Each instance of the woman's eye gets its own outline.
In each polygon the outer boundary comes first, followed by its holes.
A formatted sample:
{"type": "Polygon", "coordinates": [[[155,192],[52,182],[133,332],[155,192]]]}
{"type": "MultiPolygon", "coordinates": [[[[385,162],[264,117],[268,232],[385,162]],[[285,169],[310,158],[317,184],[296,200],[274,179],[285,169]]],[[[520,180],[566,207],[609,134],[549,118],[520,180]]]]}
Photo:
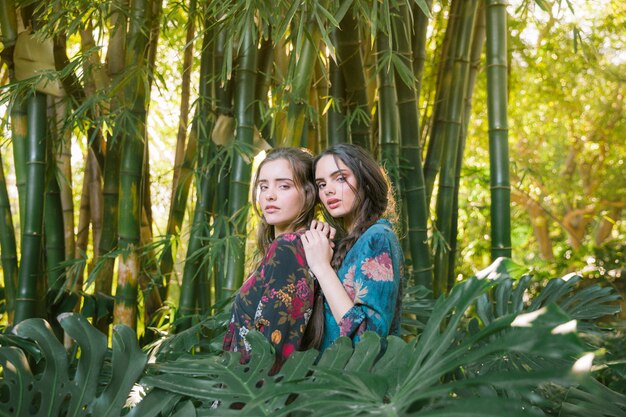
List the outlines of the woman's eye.
{"type": "Polygon", "coordinates": [[[324,188],[325,184],[323,183],[318,183],[317,186],[318,189],[320,190],[324,188]]]}
{"type": "Polygon", "coordinates": [[[282,190],[287,190],[291,188],[289,187],[291,186],[287,185],[284,184],[279,187],[282,190]]]}
{"type": "Polygon", "coordinates": [[[268,187],[265,185],[261,185],[260,187],[259,185],[259,190],[262,191],[266,191],[268,187]]]}
{"type": "Polygon", "coordinates": [[[347,179],[343,176],[339,176],[338,178],[337,176],[337,181],[342,183],[343,182],[347,181],[345,180],[347,179]]]}

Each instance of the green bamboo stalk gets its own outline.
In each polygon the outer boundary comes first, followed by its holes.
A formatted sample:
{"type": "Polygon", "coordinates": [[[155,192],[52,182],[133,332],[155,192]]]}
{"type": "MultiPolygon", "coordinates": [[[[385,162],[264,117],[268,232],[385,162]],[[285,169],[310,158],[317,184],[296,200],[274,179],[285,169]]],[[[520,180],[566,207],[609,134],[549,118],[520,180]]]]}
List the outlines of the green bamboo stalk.
{"type": "Polygon", "coordinates": [[[269,108],[268,97],[268,93],[270,89],[272,81],[274,54],[274,48],[272,40],[268,37],[267,39],[262,39],[259,51],[259,57],[258,62],[259,66],[257,78],[255,97],[256,97],[255,114],[255,123],[263,138],[271,144],[274,143],[272,135],[272,124],[269,116],[264,116],[265,112],[261,111],[269,108]]]}
{"type": "Polygon", "coordinates": [[[449,246],[452,236],[452,217],[457,215],[453,210],[454,204],[455,176],[460,134],[463,120],[464,96],[467,89],[467,84],[469,69],[469,57],[472,41],[472,36],[478,0],[469,0],[462,2],[459,18],[459,27],[453,46],[455,59],[451,76],[453,80],[448,103],[444,117],[446,122],[442,129],[444,148],[443,158],[439,180],[439,187],[437,195],[436,220],[436,227],[446,245],[437,245],[434,262],[435,270],[433,293],[437,296],[447,291],[447,278],[450,270],[453,266],[449,264],[449,246]]]}
{"type": "MultiPolygon", "coordinates": [[[[180,331],[189,327],[191,323],[189,316],[197,312],[196,308],[197,282],[203,279],[200,275],[202,250],[208,237],[207,228],[209,224],[207,213],[210,208],[210,179],[206,177],[212,146],[210,135],[213,120],[212,113],[213,82],[215,78],[216,64],[213,59],[221,46],[213,45],[213,31],[206,29],[203,37],[202,52],[200,65],[199,94],[197,113],[193,124],[192,135],[197,138],[198,156],[198,168],[196,178],[196,201],[183,272],[178,305],[176,330],[180,331]]],[[[217,39],[217,44],[224,39],[217,39]]]]}
{"type": "Polygon", "coordinates": [[[390,37],[385,33],[379,32],[376,37],[377,59],[378,99],[379,134],[379,142],[381,153],[380,159],[382,164],[386,169],[393,186],[398,205],[402,205],[401,196],[401,189],[399,173],[399,151],[400,145],[399,140],[400,134],[399,113],[397,104],[398,100],[396,92],[395,78],[390,58],[392,52],[390,37]]]}
{"type": "Polygon", "coordinates": [[[45,243],[48,283],[48,288],[55,298],[63,285],[64,269],[61,264],[65,261],[64,228],[64,224],[63,213],[60,194],[60,189],[55,175],[51,175],[46,192],[46,197],[44,215],[45,243]]]}
{"type": "MultiPolygon", "coordinates": [[[[25,208],[26,166],[27,123],[26,110],[26,100],[16,95],[11,101],[9,109],[12,134],[14,165],[18,194],[20,223],[23,228],[23,223],[25,208]]],[[[0,53],[2,61],[6,62],[10,81],[15,81],[15,75],[13,57],[15,44],[17,37],[17,18],[14,0],[5,0],[0,8],[0,39],[3,45],[3,49],[0,53]]]]}
{"type": "Polygon", "coordinates": [[[215,43],[214,59],[215,71],[222,76],[219,77],[220,84],[215,91],[216,108],[217,114],[232,116],[233,114],[233,86],[232,77],[228,78],[225,76],[226,57],[226,50],[229,46],[226,38],[227,34],[226,29],[223,29],[218,32],[215,43]]]}
{"type": "Polygon", "coordinates": [[[197,290],[199,287],[199,282],[206,278],[201,275],[204,242],[208,236],[208,223],[207,214],[210,209],[211,197],[211,181],[206,175],[206,164],[204,168],[200,168],[200,173],[197,180],[198,185],[198,197],[194,211],[194,215],[192,227],[189,240],[186,260],[183,271],[183,278],[180,290],[180,296],[178,310],[177,312],[178,316],[176,330],[180,331],[189,327],[191,323],[190,316],[198,313],[197,304],[197,290]]]}
{"type": "Polygon", "coordinates": [[[360,50],[362,42],[358,26],[358,21],[354,15],[353,5],[340,23],[340,30],[336,31],[337,44],[337,58],[344,77],[346,91],[345,95],[350,121],[349,127],[351,142],[362,146],[367,149],[371,149],[369,108],[368,101],[363,59],[360,50]]]}
{"type": "Polygon", "coordinates": [[[47,96],[41,93],[34,93],[28,100],[27,106],[28,120],[28,148],[26,197],[26,206],[21,247],[21,266],[19,272],[17,295],[15,305],[14,323],[17,324],[24,320],[34,317],[43,300],[38,299],[38,282],[41,270],[43,219],[44,215],[45,179],[46,136],[47,126],[46,106],[47,96]]]}
{"type": "MultiPolygon", "coordinates": [[[[484,3],[480,0],[476,14],[475,25],[473,30],[471,51],[470,58],[470,67],[468,76],[467,89],[465,96],[464,121],[462,126],[456,165],[453,213],[458,213],[461,172],[463,158],[467,134],[470,120],[472,105],[472,99],[477,76],[480,68],[481,56],[485,39],[485,22],[484,3]]],[[[448,272],[447,283],[447,287],[450,288],[456,283],[456,278],[454,267],[456,264],[457,253],[458,215],[453,215],[452,219],[451,236],[449,258],[448,264],[451,266],[448,272]]]]}
{"type": "MultiPolygon", "coordinates": [[[[336,61],[331,59],[329,63],[329,100],[332,100],[327,112],[328,146],[348,142],[348,129],[347,120],[345,112],[345,83],[343,74],[336,61]]],[[[331,34],[331,39],[336,43],[336,29],[331,34]]]]}
{"type": "MultiPolygon", "coordinates": [[[[118,221],[119,181],[122,134],[125,130],[123,117],[118,117],[115,124],[117,128],[107,140],[107,151],[103,174],[103,219],[108,219],[103,224],[102,233],[100,237],[99,251],[97,255],[101,264],[95,282],[95,291],[107,295],[111,294],[115,258],[104,256],[111,253],[117,248],[118,235],[117,233],[118,221]]],[[[128,0],[113,0],[111,6],[111,32],[107,54],[107,70],[110,80],[121,79],[125,64],[124,60],[126,44],[126,10],[128,6],[128,0]]],[[[111,99],[109,106],[112,114],[118,111],[123,97],[123,89],[118,89],[119,93],[111,99]]],[[[107,323],[98,323],[98,328],[108,335],[107,323]]]]}
{"type": "MultiPolygon", "coordinates": [[[[88,147],[84,165],[83,182],[80,197],[78,222],[77,227],[75,252],[74,257],[77,259],[86,259],[87,255],[91,214],[91,201],[90,197],[91,191],[91,181],[88,179],[92,176],[91,172],[94,166],[89,161],[94,158],[92,149],[88,147]]],[[[72,291],[78,291],[82,286],[84,271],[84,264],[81,264],[81,267],[74,270],[70,279],[71,285],[68,289],[72,291]]],[[[96,290],[98,285],[96,281],[96,290]]]]}
{"type": "MultiPolygon", "coordinates": [[[[47,281],[46,286],[48,294],[52,296],[47,306],[48,319],[58,338],[62,339],[63,331],[55,317],[64,310],[63,302],[66,297],[62,290],[65,275],[64,260],[73,259],[73,252],[68,258],[65,248],[66,231],[60,185],[58,179],[63,177],[63,172],[59,170],[58,166],[63,154],[64,142],[62,123],[59,123],[59,118],[65,115],[65,107],[63,101],[50,97],[49,103],[48,116],[52,122],[47,132],[47,141],[53,146],[47,146],[47,155],[46,160],[50,162],[46,174],[46,182],[43,225],[44,229],[43,241],[45,246],[45,256],[47,281]]],[[[71,181],[71,177],[66,179],[71,181]]]]}
{"type": "MultiPolygon", "coordinates": [[[[211,207],[214,213],[213,224],[215,224],[217,219],[223,220],[229,217],[228,207],[231,177],[231,169],[232,158],[227,152],[223,152],[224,146],[209,147],[210,135],[209,124],[205,123],[207,132],[206,139],[202,138],[203,142],[202,149],[211,150],[210,154],[212,161],[208,175],[212,184],[207,186],[214,187],[216,196],[211,207]]],[[[234,86],[233,77],[224,80],[226,58],[225,60],[226,39],[225,30],[221,30],[216,39],[214,50],[214,75],[210,77],[219,81],[214,83],[215,105],[218,117],[233,115],[233,98],[234,86]],[[217,74],[223,74],[218,78],[217,74]]],[[[222,288],[226,279],[227,266],[225,262],[218,262],[215,268],[214,300],[222,299],[222,288]]],[[[228,232],[225,228],[221,227],[213,231],[214,238],[218,240],[227,239],[228,232]]],[[[199,118],[203,123],[212,120],[208,117],[211,113],[210,106],[206,108],[207,117],[199,118]]],[[[203,184],[198,182],[198,193],[203,189],[203,184]]],[[[205,166],[208,159],[198,165],[200,167],[205,166]]],[[[209,89],[205,95],[209,100],[209,89]]],[[[209,84],[204,83],[208,88],[209,84]]]]}
{"type": "MultiPolygon", "coordinates": [[[[57,181],[59,188],[62,207],[64,232],[65,260],[74,259],[76,251],[75,245],[74,212],[74,206],[72,190],[71,149],[71,132],[65,129],[61,129],[58,134],[63,136],[55,142],[61,142],[54,157],[56,161],[56,169],[57,181]]],[[[66,116],[66,102],[61,99],[55,99],[54,102],[56,126],[62,126],[66,116]]]]}
{"type": "Polygon", "coordinates": [[[464,0],[452,0],[450,6],[450,10],[448,23],[441,51],[434,109],[432,120],[432,126],[428,143],[427,151],[424,163],[424,175],[426,187],[427,203],[429,208],[435,180],[440,171],[444,147],[443,135],[441,126],[445,124],[445,115],[448,110],[446,107],[449,103],[449,95],[451,90],[452,78],[451,76],[454,59],[454,49],[452,44],[457,37],[457,33],[459,24],[460,8],[464,0]]]}
{"type": "Polygon", "coordinates": [[[21,234],[23,234],[24,219],[26,214],[27,158],[28,134],[27,99],[23,97],[16,96],[11,104],[10,111],[14,165],[16,180],[16,185],[18,192],[20,226],[21,234]]]}
{"type": "Polygon", "coordinates": [[[507,72],[508,67],[507,58],[507,0],[486,0],[486,25],[487,99],[489,131],[491,207],[491,255],[492,259],[502,256],[511,258],[510,193],[507,106],[508,83],[507,72]]]}
{"type": "Polygon", "coordinates": [[[291,76],[291,94],[287,114],[287,120],[285,126],[285,130],[279,139],[280,146],[303,146],[306,140],[305,127],[305,116],[308,105],[309,91],[315,67],[315,61],[317,58],[318,46],[321,35],[315,24],[309,24],[307,30],[309,35],[303,35],[304,39],[298,39],[297,44],[302,43],[302,47],[300,52],[291,54],[291,59],[296,61],[295,65],[289,65],[295,70],[291,76]]]}
{"type": "MultiPolygon", "coordinates": [[[[426,59],[426,49],[427,33],[429,21],[429,17],[415,4],[412,9],[413,17],[413,39],[412,44],[415,46],[412,50],[413,54],[413,70],[416,80],[416,95],[419,99],[421,91],[423,70],[426,59]]],[[[432,0],[426,0],[426,5],[430,11],[432,9],[432,0]]]]}
{"type": "Polygon", "coordinates": [[[142,218],[142,184],[144,165],[144,146],[147,139],[145,133],[146,99],[149,95],[146,86],[145,74],[138,70],[146,67],[148,23],[151,4],[149,0],[137,0],[132,3],[130,15],[128,45],[125,62],[127,68],[135,67],[135,71],[125,86],[125,101],[126,121],[122,137],[121,148],[119,197],[119,211],[125,215],[118,217],[118,248],[124,252],[119,259],[119,268],[114,311],[114,324],[124,324],[135,329],[137,322],[137,305],[138,285],[141,268],[141,260],[138,252],[142,218]]]}
{"type": "Polygon", "coordinates": [[[234,156],[230,184],[228,204],[228,213],[233,225],[232,234],[235,240],[232,252],[227,254],[225,279],[222,283],[222,297],[229,297],[239,288],[243,280],[245,255],[246,220],[248,211],[248,197],[251,175],[251,166],[248,158],[244,153],[249,153],[252,148],[254,133],[254,111],[253,104],[255,88],[257,62],[257,40],[256,29],[253,22],[249,22],[245,27],[240,48],[239,62],[236,74],[234,104],[237,123],[236,138],[239,150],[234,156]]]}
{"type": "Polygon", "coordinates": [[[328,148],[328,126],[324,112],[325,108],[328,103],[329,89],[329,79],[327,71],[328,63],[326,63],[320,59],[316,59],[316,63],[313,87],[315,89],[314,96],[315,94],[317,105],[316,107],[317,111],[316,123],[317,137],[315,147],[309,148],[316,152],[328,148]]]}
{"type": "MultiPolygon", "coordinates": [[[[427,231],[428,227],[428,211],[421,157],[417,86],[420,81],[416,78],[409,81],[403,78],[396,72],[396,85],[400,123],[401,158],[400,171],[402,182],[403,199],[406,203],[409,249],[412,267],[411,272],[411,278],[414,283],[423,285],[428,288],[432,288],[433,270],[427,231]]],[[[395,49],[400,60],[409,71],[414,68],[413,63],[413,52],[411,45],[409,8],[405,5],[400,5],[392,22],[394,26],[395,49]]],[[[425,45],[422,38],[422,43],[415,46],[424,49],[425,45]]]]}
{"type": "Polygon", "coordinates": [[[88,175],[84,178],[89,181],[88,191],[89,207],[89,214],[91,218],[93,253],[96,254],[100,253],[100,248],[99,248],[104,220],[103,213],[102,176],[100,165],[94,152],[89,150],[87,157],[87,164],[90,166],[88,175]]]}
{"type": "Polygon", "coordinates": [[[2,266],[5,290],[5,294],[6,310],[8,318],[8,324],[13,324],[13,319],[16,295],[18,274],[17,255],[17,251],[14,226],[12,220],[11,207],[6,185],[2,161],[1,148],[0,149],[0,214],[1,218],[0,223],[0,240],[1,262],[2,266]]]}

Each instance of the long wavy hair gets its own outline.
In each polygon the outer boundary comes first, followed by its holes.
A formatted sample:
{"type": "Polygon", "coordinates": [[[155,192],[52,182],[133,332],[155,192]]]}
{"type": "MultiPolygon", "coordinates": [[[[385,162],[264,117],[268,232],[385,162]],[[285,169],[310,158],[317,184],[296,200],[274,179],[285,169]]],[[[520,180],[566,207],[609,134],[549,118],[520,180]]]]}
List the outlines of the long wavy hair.
{"type": "Polygon", "coordinates": [[[308,228],[315,215],[316,191],[312,176],[312,170],[313,156],[309,151],[303,148],[295,148],[285,147],[283,148],[275,148],[267,152],[265,159],[259,165],[256,172],[253,186],[252,201],[253,208],[259,219],[259,225],[257,229],[257,250],[260,257],[259,262],[263,258],[272,242],[276,238],[274,226],[267,223],[264,217],[258,202],[258,189],[259,175],[263,166],[269,162],[283,159],[287,161],[291,168],[295,187],[303,194],[304,204],[302,210],[289,226],[289,229],[295,231],[308,228]]]}
{"type": "MultiPolygon", "coordinates": [[[[289,226],[290,230],[295,231],[308,228],[316,213],[316,189],[313,179],[313,155],[307,150],[303,148],[286,147],[284,148],[275,148],[269,151],[264,159],[259,165],[255,175],[252,202],[253,208],[259,219],[259,224],[257,230],[257,258],[255,269],[259,267],[269,247],[276,237],[274,226],[267,223],[262,213],[258,200],[258,187],[259,175],[263,166],[269,162],[283,159],[287,161],[291,168],[295,187],[301,192],[304,203],[301,211],[289,226]]],[[[301,342],[301,348],[320,348],[324,327],[323,302],[323,294],[316,280],[314,286],[314,300],[313,310],[301,342]]]]}
{"type": "Polygon", "coordinates": [[[385,217],[394,224],[397,218],[395,200],[388,176],[386,172],[371,154],[361,147],[353,144],[337,144],[325,150],[316,157],[313,164],[314,171],[320,159],[329,155],[333,157],[338,167],[338,160],[342,161],[353,173],[356,180],[356,188],[346,182],[355,194],[353,220],[350,230],[346,230],[343,220],[333,218],[322,204],[322,210],[326,221],[337,229],[341,237],[336,246],[331,264],[334,269],[338,270],[348,252],[360,236],[379,219],[385,217]]]}

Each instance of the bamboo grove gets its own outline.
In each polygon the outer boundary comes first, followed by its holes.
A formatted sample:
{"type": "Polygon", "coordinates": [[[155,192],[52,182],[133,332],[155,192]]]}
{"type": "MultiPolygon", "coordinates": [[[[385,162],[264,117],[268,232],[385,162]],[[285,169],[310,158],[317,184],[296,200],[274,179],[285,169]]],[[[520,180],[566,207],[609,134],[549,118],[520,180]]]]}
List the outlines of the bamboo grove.
{"type": "Polygon", "coordinates": [[[473,91],[478,77],[487,76],[491,181],[491,257],[511,256],[507,113],[507,4],[505,0],[452,0],[438,4],[442,11],[434,16],[432,0],[332,1],[221,1],[188,0],[174,5],[155,0],[114,0],[95,2],[68,0],[30,1],[3,0],[0,12],[3,70],[2,101],[6,106],[11,155],[2,146],[2,160],[13,157],[20,211],[12,212],[4,176],[0,176],[0,237],[6,306],[11,324],[33,317],[55,318],[60,312],[83,309],[105,333],[111,322],[147,329],[175,316],[179,332],[236,292],[244,277],[250,214],[248,199],[254,154],[271,146],[303,146],[316,151],[338,142],[357,142],[377,155],[390,174],[398,202],[408,275],[413,282],[432,289],[435,295],[449,292],[455,281],[458,192],[473,91]],[[158,140],[147,127],[153,89],[163,87],[156,63],[163,59],[159,44],[163,31],[174,26],[181,35],[167,40],[177,43],[180,72],[177,86],[166,86],[180,94],[179,120],[164,121],[177,127],[166,235],[154,236],[150,172],[152,144],[158,140]],[[434,17],[446,32],[434,55],[427,59],[428,25],[434,17]],[[420,105],[424,68],[431,64],[437,80],[426,107],[420,105]],[[76,155],[70,144],[73,138],[84,143],[85,155],[76,155]],[[81,171],[82,191],[71,181],[81,171]]]}

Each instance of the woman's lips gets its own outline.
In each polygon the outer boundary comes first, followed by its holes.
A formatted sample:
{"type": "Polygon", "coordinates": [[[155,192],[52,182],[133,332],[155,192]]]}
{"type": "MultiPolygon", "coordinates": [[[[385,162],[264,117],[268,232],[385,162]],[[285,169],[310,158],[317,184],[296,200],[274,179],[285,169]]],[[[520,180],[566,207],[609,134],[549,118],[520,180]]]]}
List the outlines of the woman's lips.
{"type": "Polygon", "coordinates": [[[326,203],[329,209],[334,209],[340,206],[341,202],[341,200],[340,199],[332,198],[330,199],[328,199],[326,203]]]}

